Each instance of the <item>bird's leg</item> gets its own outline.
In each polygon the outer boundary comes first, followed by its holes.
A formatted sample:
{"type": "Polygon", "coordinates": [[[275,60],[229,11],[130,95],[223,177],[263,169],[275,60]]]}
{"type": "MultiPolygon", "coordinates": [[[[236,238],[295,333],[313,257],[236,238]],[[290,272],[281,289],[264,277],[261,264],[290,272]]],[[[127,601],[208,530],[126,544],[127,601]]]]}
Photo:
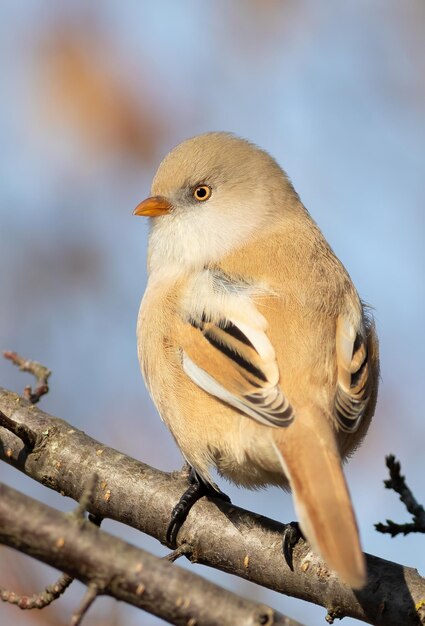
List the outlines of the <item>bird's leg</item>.
{"type": "Polygon", "coordinates": [[[289,568],[293,571],[293,552],[294,548],[300,539],[305,539],[298,522],[291,522],[286,525],[283,535],[282,547],[285,560],[289,568]]]}
{"type": "Polygon", "coordinates": [[[193,505],[203,496],[209,496],[221,499],[226,502],[230,502],[230,498],[217,487],[206,482],[196,471],[193,467],[190,467],[189,478],[189,485],[172,511],[170,522],[167,529],[166,538],[168,544],[174,546],[178,532],[186,519],[193,505]]]}

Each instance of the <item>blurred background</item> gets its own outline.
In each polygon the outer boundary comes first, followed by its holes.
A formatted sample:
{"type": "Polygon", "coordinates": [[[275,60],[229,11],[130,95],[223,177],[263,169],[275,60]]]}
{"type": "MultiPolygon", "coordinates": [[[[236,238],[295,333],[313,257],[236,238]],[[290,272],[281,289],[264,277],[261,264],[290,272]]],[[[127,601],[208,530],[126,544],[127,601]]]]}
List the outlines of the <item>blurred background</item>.
{"type": "MultiPolygon", "coordinates": [[[[167,471],[182,466],[181,456],[149,399],[141,378],[136,353],[135,323],[146,280],[145,266],[147,223],[132,216],[132,209],[148,194],[151,180],[162,157],[182,139],[209,130],[229,130],[252,140],[273,154],[291,177],[297,191],[349,271],[363,299],[374,307],[381,344],[382,380],[377,413],[366,442],[346,467],[366,551],[425,571],[423,535],[392,539],[375,532],[373,524],[388,517],[400,522],[409,520],[395,493],[384,490],[385,454],[395,452],[418,499],[425,501],[423,484],[425,423],[422,409],[424,289],[425,125],[425,4],[420,0],[341,3],[337,0],[246,0],[126,2],[115,0],[63,3],[42,0],[2,1],[0,9],[0,179],[0,349],[13,349],[52,368],[51,392],[40,406],[117,449],[167,471]]],[[[325,610],[260,588],[240,580],[181,560],[181,564],[243,595],[267,603],[308,625],[324,623],[325,610]]],[[[0,548],[0,585],[30,594],[53,582],[58,573],[5,548],[0,548]]],[[[25,612],[0,604],[0,623],[65,625],[85,590],[75,582],[62,599],[41,612],[25,612]]],[[[290,497],[275,489],[252,493],[219,483],[237,504],[286,522],[295,519],[290,497]]],[[[84,625],[155,626],[164,622],[109,599],[100,597],[87,614],[84,625]]],[[[75,504],[0,464],[0,480],[65,511],[75,504]]],[[[103,527],[162,556],[166,550],[152,539],[108,521],[103,527]]],[[[0,359],[0,385],[20,391],[30,378],[0,359]]]]}

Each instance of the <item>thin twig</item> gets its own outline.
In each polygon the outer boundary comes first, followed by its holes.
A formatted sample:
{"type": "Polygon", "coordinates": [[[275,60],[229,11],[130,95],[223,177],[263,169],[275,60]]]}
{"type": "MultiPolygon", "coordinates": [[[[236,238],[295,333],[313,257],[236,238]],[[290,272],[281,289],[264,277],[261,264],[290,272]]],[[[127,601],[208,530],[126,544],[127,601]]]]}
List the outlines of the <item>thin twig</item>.
{"type": "MultiPolygon", "coordinates": [[[[93,472],[89,477],[86,483],[82,494],[79,500],[77,507],[69,514],[78,520],[85,520],[85,513],[88,511],[90,503],[95,492],[98,481],[98,476],[96,472],[93,472]]],[[[101,520],[95,525],[100,526],[101,520]]]]}
{"type": "Polygon", "coordinates": [[[177,549],[168,554],[164,557],[161,557],[171,562],[175,561],[182,556],[186,556],[190,554],[192,551],[191,546],[187,543],[182,543],[177,549]]]}
{"type": "Polygon", "coordinates": [[[384,484],[386,488],[392,489],[399,494],[400,498],[407,510],[413,516],[413,522],[402,524],[396,523],[391,520],[387,519],[386,524],[380,523],[375,524],[376,531],[386,534],[390,534],[393,538],[399,534],[406,535],[413,532],[418,532],[425,533],[425,510],[423,506],[418,503],[412,492],[406,483],[405,478],[401,473],[401,466],[399,460],[398,462],[393,454],[386,457],[386,464],[389,470],[390,478],[385,480],[384,484]]]}
{"type": "Polygon", "coordinates": [[[97,596],[99,592],[98,587],[94,584],[89,584],[87,588],[86,592],[80,605],[73,614],[70,622],[70,626],[80,626],[82,620],[90,607],[93,603],[97,596]]]}
{"type": "Polygon", "coordinates": [[[23,394],[26,399],[33,404],[37,403],[43,395],[47,394],[49,390],[48,382],[51,372],[48,368],[37,362],[25,359],[13,351],[4,351],[3,355],[7,359],[11,361],[14,365],[18,366],[20,370],[32,374],[36,379],[36,387],[34,391],[32,389],[29,385],[24,388],[23,394]]]}
{"type": "MultiPolygon", "coordinates": [[[[75,578],[63,573],[54,584],[47,586],[42,592],[29,596],[25,595],[21,595],[0,586],[0,599],[5,602],[16,605],[20,608],[28,610],[35,609],[41,609],[50,604],[63,593],[75,578]]],[[[86,512],[95,489],[98,479],[97,473],[93,473],[87,482],[79,502],[74,511],[69,514],[69,517],[73,517],[76,521],[84,521],[86,512]]],[[[89,593],[87,593],[82,604],[74,614],[72,624],[78,625],[95,597],[88,604],[89,593]],[[82,610],[87,603],[87,605],[84,611],[82,610]]],[[[96,525],[100,526],[101,520],[96,519],[96,525]]],[[[3,415],[0,411],[0,424],[3,415]]],[[[15,424],[12,420],[4,416],[9,421],[15,424]]],[[[90,596],[91,598],[91,590],[89,585],[90,596]]]]}
{"type": "Polygon", "coordinates": [[[21,609],[26,610],[37,609],[41,609],[49,605],[55,600],[60,597],[69,586],[74,579],[70,576],[66,574],[62,574],[54,584],[48,586],[41,592],[30,596],[18,594],[0,587],[0,599],[5,602],[16,605],[21,609]]]}

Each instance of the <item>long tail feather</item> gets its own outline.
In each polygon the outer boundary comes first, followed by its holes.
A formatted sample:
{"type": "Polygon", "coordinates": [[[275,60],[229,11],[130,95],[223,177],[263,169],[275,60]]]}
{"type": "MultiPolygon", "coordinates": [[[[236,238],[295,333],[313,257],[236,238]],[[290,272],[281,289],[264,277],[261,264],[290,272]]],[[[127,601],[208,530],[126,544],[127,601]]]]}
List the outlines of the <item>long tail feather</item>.
{"type": "Polygon", "coordinates": [[[364,556],[361,548],[358,530],[350,497],[344,475],[332,428],[326,417],[320,414],[314,415],[308,411],[301,414],[298,412],[293,424],[283,431],[276,431],[275,440],[284,471],[290,483],[301,528],[312,547],[340,577],[345,582],[355,589],[361,589],[366,582],[366,569],[364,556]]]}

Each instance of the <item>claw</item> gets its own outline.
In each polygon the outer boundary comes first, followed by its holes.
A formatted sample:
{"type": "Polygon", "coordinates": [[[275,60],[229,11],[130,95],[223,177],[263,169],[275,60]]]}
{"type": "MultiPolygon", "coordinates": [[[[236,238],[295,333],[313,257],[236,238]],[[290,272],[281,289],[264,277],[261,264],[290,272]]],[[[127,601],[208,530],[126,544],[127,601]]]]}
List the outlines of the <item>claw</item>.
{"type": "Polygon", "coordinates": [[[206,482],[196,471],[192,466],[189,475],[189,485],[172,511],[171,518],[166,533],[166,541],[171,546],[175,546],[177,535],[186,518],[194,504],[203,496],[209,496],[221,499],[230,503],[230,498],[216,487],[206,482]]]}
{"type": "Polygon", "coordinates": [[[293,552],[294,548],[300,539],[304,539],[304,536],[299,526],[298,522],[292,522],[286,525],[283,535],[282,547],[285,560],[287,564],[291,571],[294,571],[293,564],[293,552]]]}

